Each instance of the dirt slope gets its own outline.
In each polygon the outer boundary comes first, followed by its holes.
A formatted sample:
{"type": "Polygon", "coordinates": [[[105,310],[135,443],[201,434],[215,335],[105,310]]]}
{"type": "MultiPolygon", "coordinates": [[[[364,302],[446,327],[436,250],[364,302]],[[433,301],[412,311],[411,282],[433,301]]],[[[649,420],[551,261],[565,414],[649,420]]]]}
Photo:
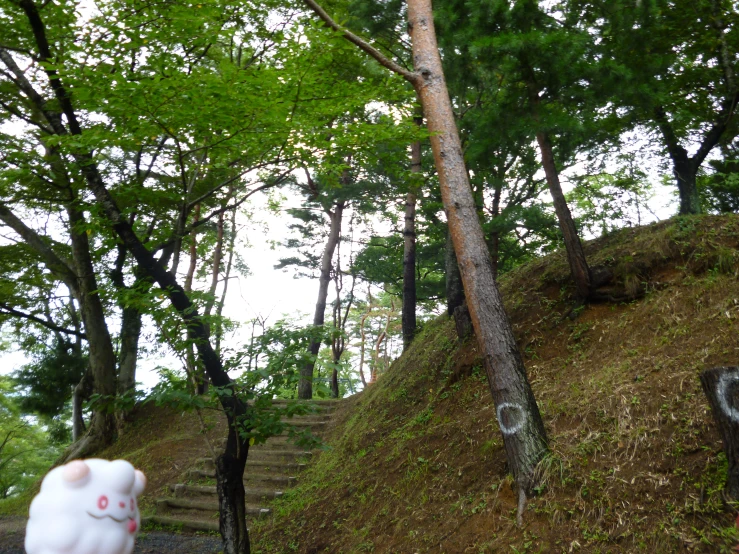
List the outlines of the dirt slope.
{"type": "Polygon", "coordinates": [[[540,496],[528,503],[522,530],[515,527],[515,501],[493,407],[474,340],[458,346],[451,323],[444,318],[428,323],[407,353],[373,387],[347,402],[336,420],[330,448],[275,510],[276,517],[251,530],[255,550],[262,553],[437,552],[729,552],[737,542],[733,515],[720,495],[727,465],[697,377],[701,369],[719,365],[739,365],[739,216],[686,218],[613,234],[585,245],[591,264],[607,266],[614,272],[613,295],[634,294],[640,299],[627,303],[603,303],[572,309],[564,255],[558,254],[523,267],[502,279],[502,291],[549,434],[552,453],[541,466],[546,478],[540,496]]]}

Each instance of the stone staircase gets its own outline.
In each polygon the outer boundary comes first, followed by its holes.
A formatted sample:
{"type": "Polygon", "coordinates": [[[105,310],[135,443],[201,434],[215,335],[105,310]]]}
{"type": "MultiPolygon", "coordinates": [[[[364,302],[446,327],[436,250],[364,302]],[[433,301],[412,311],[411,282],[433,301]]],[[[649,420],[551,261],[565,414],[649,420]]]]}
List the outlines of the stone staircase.
{"type": "MultiPolygon", "coordinates": [[[[286,433],[268,439],[265,443],[250,447],[244,476],[247,522],[251,519],[270,516],[269,502],[281,496],[286,489],[295,485],[301,472],[312,459],[314,452],[293,445],[286,433]]],[[[191,530],[218,531],[218,502],[215,481],[214,459],[202,458],[194,461],[193,467],[187,471],[188,483],[170,484],[170,496],[157,498],[155,515],[144,518],[143,522],[191,530]]],[[[314,400],[310,403],[315,407],[310,414],[282,419],[299,430],[308,430],[317,437],[321,438],[337,404],[337,400],[314,400]]],[[[287,401],[277,400],[272,404],[281,407],[285,405],[287,401]]]]}

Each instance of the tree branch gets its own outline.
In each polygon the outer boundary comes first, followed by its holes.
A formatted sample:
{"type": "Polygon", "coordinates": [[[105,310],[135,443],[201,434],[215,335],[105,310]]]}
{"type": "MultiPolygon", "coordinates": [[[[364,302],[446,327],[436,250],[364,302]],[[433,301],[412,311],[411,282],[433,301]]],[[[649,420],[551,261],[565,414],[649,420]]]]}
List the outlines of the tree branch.
{"type": "Polygon", "coordinates": [[[75,336],[79,337],[86,340],[87,339],[86,334],[77,330],[68,329],[55,324],[49,320],[45,320],[31,314],[29,314],[13,308],[4,303],[0,302],[0,313],[4,313],[32,321],[41,325],[53,331],[75,336]]]}
{"type": "Polygon", "coordinates": [[[381,52],[359,37],[336,23],[320,5],[314,0],[304,0],[307,5],[332,29],[342,34],[344,38],[353,43],[376,60],[381,65],[401,76],[413,84],[418,78],[418,73],[413,72],[406,69],[397,63],[384,56],[381,52]]]}
{"type": "Polygon", "coordinates": [[[739,101],[739,92],[736,92],[724,99],[721,111],[719,113],[716,120],[705,136],[697,152],[692,158],[697,167],[703,162],[711,150],[719,141],[726,130],[734,114],[736,106],[739,101]]]}
{"type": "Polygon", "coordinates": [[[46,243],[43,238],[30,228],[14,214],[4,203],[0,202],[0,220],[11,228],[34,250],[41,256],[49,270],[56,275],[64,282],[78,299],[80,293],[76,274],[73,270],[70,262],[66,261],[54,252],[46,243]]]}

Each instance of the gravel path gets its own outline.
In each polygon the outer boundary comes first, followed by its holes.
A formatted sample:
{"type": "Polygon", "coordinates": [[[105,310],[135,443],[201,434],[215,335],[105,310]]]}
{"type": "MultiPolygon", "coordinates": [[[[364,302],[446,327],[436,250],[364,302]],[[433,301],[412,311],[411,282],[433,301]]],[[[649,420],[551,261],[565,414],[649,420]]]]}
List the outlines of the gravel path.
{"type": "MultiPolygon", "coordinates": [[[[137,538],[134,554],[217,554],[222,552],[222,543],[218,537],[185,535],[157,531],[155,532],[144,532],[137,538]]],[[[0,518],[0,554],[25,554],[23,546],[25,531],[25,520],[21,518],[0,518]]]]}

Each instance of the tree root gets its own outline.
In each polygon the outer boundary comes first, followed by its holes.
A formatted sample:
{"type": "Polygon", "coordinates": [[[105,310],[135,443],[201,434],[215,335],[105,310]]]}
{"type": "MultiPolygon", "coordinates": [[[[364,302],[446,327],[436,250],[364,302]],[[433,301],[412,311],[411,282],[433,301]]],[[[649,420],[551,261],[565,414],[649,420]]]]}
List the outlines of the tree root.
{"type": "Polygon", "coordinates": [[[523,514],[525,509],[526,499],[527,499],[525,491],[522,486],[519,489],[519,494],[517,510],[517,525],[519,528],[523,526],[523,514]]]}

